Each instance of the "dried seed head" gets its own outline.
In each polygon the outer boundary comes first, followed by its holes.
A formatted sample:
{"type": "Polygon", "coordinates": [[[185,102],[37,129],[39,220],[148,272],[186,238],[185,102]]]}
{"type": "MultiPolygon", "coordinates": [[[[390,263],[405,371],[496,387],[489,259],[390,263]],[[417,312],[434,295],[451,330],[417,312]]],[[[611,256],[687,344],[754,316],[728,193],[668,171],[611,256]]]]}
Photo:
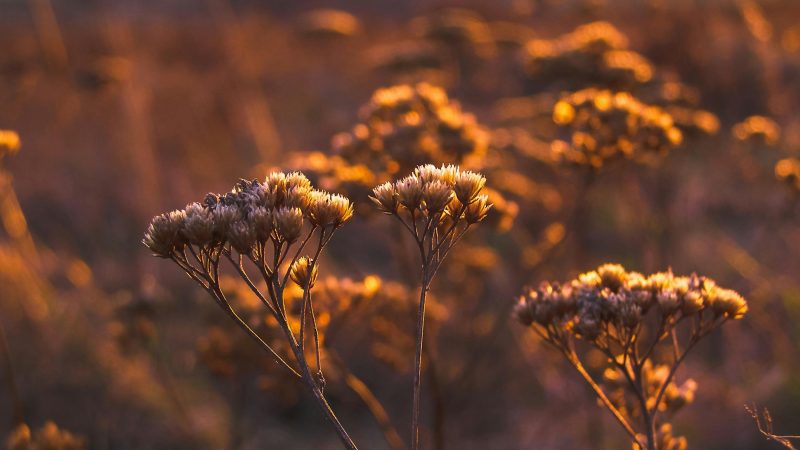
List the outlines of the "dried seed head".
{"type": "Polygon", "coordinates": [[[174,250],[178,249],[183,245],[179,234],[185,222],[186,216],[184,211],[178,210],[156,216],[150,223],[142,241],[142,243],[152,251],[157,256],[166,258],[172,255],[174,250]]]}
{"type": "Polygon", "coordinates": [[[317,266],[312,259],[306,256],[297,259],[290,269],[290,279],[303,289],[309,289],[313,287],[317,277],[317,266]]]}
{"type": "Polygon", "coordinates": [[[275,229],[277,232],[280,239],[286,242],[293,242],[297,240],[302,232],[303,220],[303,212],[298,208],[281,207],[275,211],[274,215],[275,223],[275,229]]]}
{"type": "Polygon", "coordinates": [[[400,203],[410,211],[416,210],[421,205],[423,193],[423,183],[418,177],[411,175],[397,182],[396,189],[400,203]]]}
{"type": "Polygon", "coordinates": [[[313,199],[310,206],[310,219],[313,224],[321,227],[330,226],[338,227],[343,223],[351,218],[353,214],[353,207],[349,199],[339,194],[331,194],[319,191],[315,191],[312,196],[313,199]]]}
{"type": "Polygon", "coordinates": [[[714,289],[707,289],[708,302],[715,314],[733,319],[740,319],[745,315],[748,309],[747,303],[739,294],[732,290],[714,287],[714,289]]]}
{"type": "Polygon", "coordinates": [[[423,200],[425,205],[425,209],[428,215],[432,216],[442,212],[449,203],[453,195],[453,190],[449,185],[441,181],[437,180],[424,185],[423,192],[423,200]]]}
{"type": "Polygon", "coordinates": [[[211,211],[214,227],[214,240],[222,242],[227,238],[228,231],[232,223],[240,218],[239,208],[234,205],[226,205],[223,200],[214,207],[211,211]]]}
{"type": "Polygon", "coordinates": [[[311,183],[307,177],[303,173],[294,171],[285,176],[285,181],[287,189],[298,188],[302,189],[306,191],[310,191],[312,187],[311,183]]]}
{"type": "Polygon", "coordinates": [[[456,197],[464,204],[469,204],[475,199],[485,184],[486,180],[482,175],[468,171],[462,172],[456,174],[454,188],[456,197]]]}
{"type": "Polygon", "coordinates": [[[190,244],[200,246],[206,245],[212,241],[214,233],[214,224],[212,215],[210,211],[198,203],[191,203],[185,209],[186,218],[181,232],[185,240],[190,244]]]}
{"type": "Polygon", "coordinates": [[[373,195],[369,198],[384,212],[390,214],[396,213],[399,205],[398,200],[398,195],[393,184],[389,181],[378,186],[373,189],[373,195]]]}
{"type": "Polygon", "coordinates": [[[245,254],[250,254],[256,241],[256,234],[252,222],[245,220],[238,220],[229,225],[227,238],[232,247],[240,253],[245,254]]]}
{"type": "Polygon", "coordinates": [[[291,208],[298,208],[305,212],[312,202],[311,190],[310,188],[297,186],[298,187],[288,187],[286,193],[283,204],[283,206],[291,208]]]}
{"type": "Polygon", "coordinates": [[[424,184],[430,183],[434,181],[440,181],[442,177],[441,171],[442,170],[431,164],[427,164],[416,167],[414,171],[414,175],[424,184]]]}
{"type": "Polygon", "coordinates": [[[480,195],[472,200],[472,202],[468,205],[464,215],[466,221],[470,224],[477,223],[485,219],[492,206],[488,201],[488,196],[484,195],[480,195]]]}
{"type": "Polygon", "coordinates": [[[250,217],[256,237],[259,242],[264,242],[269,239],[274,227],[274,222],[271,210],[263,207],[257,207],[251,212],[250,217]]]}

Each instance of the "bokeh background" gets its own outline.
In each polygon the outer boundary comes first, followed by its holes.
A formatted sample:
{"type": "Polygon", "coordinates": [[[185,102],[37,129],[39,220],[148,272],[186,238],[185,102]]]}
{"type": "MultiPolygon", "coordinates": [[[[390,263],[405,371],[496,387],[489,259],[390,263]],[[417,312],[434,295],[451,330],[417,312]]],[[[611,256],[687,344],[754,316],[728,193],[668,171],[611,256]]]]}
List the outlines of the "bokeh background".
{"type": "MultiPolygon", "coordinates": [[[[778,433],[800,434],[800,232],[796,157],[800,155],[800,5],[794,0],[508,0],[491,2],[289,1],[200,0],[138,1],[0,0],[0,129],[17,131],[23,146],[0,158],[0,440],[26,422],[34,432],[51,421],[93,449],[336,449],[339,443],[310,400],[220,314],[208,298],[168,262],[151,257],[139,241],[151,216],[229,189],[238,178],[262,178],[272,167],[303,168],[319,185],[348,194],[362,209],[335,237],[321,272],[329,291],[373,303],[362,315],[328,311],[339,330],[327,343],[384,405],[400,431],[407,429],[411,382],[408,350],[413,323],[396,320],[414,296],[414,278],[408,275],[409,241],[385,218],[370,212],[365,187],[406,170],[403,164],[368,170],[341,156],[342,133],[362,122],[375,89],[419,81],[442,87],[461,109],[444,115],[473,114],[485,146],[474,159],[426,154],[417,162],[458,162],[485,172],[498,200],[494,220],[474,233],[451,255],[433,288],[431,360],[426,378],[425,437],[435,449],[626,449],[622,434],[566,364],[509,318],[515,296],[525,284],[566,279],[606,261],[647,273],[671,268],[677,273],[701,272],[742,293],[750,302],[750,315],[703,342],[678,375],[699,381],[697,401],[674,418],[674,427],[698,449],[778,449],[761,438],[743,405],[754,402],[770,408],[778,433]],[[611,161],[594,170],[559,159],[552,141],[566,138],[551,116],[561,93],[587,88],[626,91],[670,114],[683,135],[682,143],[655,158],[611,161]]],[[[387,448],[380,430],[341,370],[326,389],[339,415],[364,448],[387,448]]]]}

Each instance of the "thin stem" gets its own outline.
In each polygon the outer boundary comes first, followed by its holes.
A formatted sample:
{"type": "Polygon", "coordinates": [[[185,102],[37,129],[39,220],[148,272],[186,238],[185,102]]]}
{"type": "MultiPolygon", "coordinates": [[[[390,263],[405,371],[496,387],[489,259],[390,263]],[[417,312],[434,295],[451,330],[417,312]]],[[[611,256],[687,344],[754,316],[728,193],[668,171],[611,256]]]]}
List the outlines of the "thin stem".
{"type": "Polygon", "coordinates": [[[3,327],[0,324],[0,357],[2,360],[6,377],[7,386],[10,393],[12,410],[12,425],[17,425],[24,422],[24,409],[16,380],[15,373],[7,340],[3,327]]]}
{"type": "Polygon", "coordinates": [[[632,427],[621,413],[611,402],[600,387],[597,384],[591,376],[585,369],[575,353],[571,350],[561,349],[568,360],[576,369],[590,386],[603,404],[612,414],[629,435],[633,441],[641,446],[639,439],[632,427]]]}
{"type": "Polygon", "coordinates": [[[372,391],[362,380],[349,370],[336,352],[329,351],[331,357],[340,371],[344,374],[345,382],[348,388],[355,393],[368,409],[380,428],[389,447],[393,450],[408,450],[398,432],[394,426],[385,408],[372,391]]]}
{"type": "Polygon", "coordinates": [[[419,306],[417,320],[416,347],[414,369],[413,394],[411,442],[413,450],[419,450],[419,427],[420,405],[422,358],[426,296],[429,286],[429,280],[427,274],[427,267],[423,267],[423,271],[420,292],[419,306]]]}

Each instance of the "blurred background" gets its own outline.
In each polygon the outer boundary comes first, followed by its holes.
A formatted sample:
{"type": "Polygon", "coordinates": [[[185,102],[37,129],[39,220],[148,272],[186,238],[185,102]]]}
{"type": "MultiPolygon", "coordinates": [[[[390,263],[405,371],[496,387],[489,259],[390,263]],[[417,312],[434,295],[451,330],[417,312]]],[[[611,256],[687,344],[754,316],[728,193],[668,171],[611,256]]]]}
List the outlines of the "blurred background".
{"type": "Polygon", "coordinates": [[[367,189],[420,163],[458,163],[486,173],[496,207],[489,224],[470,234],[448,260],[433,287],[423,437],[436,449],[627,449],[623,434],[561,358],[509,319],[510,309],[522,286],[548,279],[563,280],[608,261],[647,273],[671,268],[680,275],[696,271],[742,293],[750,301],[750,314],[701,343],[677,377],[699,382],[696,402],[674,418],[675,429],[700,449],[769,449],[743,406],[753,401],[770,408],[779,434],[800,434],[800,278],[800,7],[796,0],[581,0],[262,2],[240,0],[0,0],[0,131],[0,231],[0,443],[24,441],[23,422],[39,440],[64,449],[337,449],[340,443],[308,398],[222,316],[207,296],[169,263],[152,257],[139,241],[151,216],[230,189],[239,178],[262,178],[274,167],[304,170],[319,186],[347,194],[357,203],[357,216],[333,240],[320,274],[329,303],[328,358],[337,362],[326,391],[341,418],[363,448],[388,448],[378,425],[364,406],[365,391],[381,401],[403,437],[410,417],[412,319],[401,321],[417,294],[408,237],[368,206],[367,189]],[[664,128],[678,128],[681,138],[661,142],[654,136],[625,156],[586,160],[563,149],[594,147],[614,124],[603,124],[590,142],[552,111],[560,97],[584,89],[590,98],[605,90],[628,92],[667,117],[664,128]],[[406,94],[425,105],[421,115],[372,92],[407,83],[406,94]]]}

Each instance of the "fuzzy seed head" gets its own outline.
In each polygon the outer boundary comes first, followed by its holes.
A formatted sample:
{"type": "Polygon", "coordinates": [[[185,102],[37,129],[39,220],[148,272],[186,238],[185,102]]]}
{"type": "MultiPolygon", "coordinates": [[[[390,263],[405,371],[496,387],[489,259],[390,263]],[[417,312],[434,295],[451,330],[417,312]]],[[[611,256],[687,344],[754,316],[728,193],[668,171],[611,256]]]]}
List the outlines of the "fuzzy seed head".
{"type": "Polygon", "coordinates": [[[170,257],[174,251],[182,246],[182,241],[179,234],[184,224],[186,217],[185,211],[177,210],[157,216],[150,223],[142,241],[144,245],[150,249],[156,256],[163,257],[170,257]]]}
{"type": "Polygon", "coordinates": [[[464,204],[470,204],[477,196],[485,184],[486,180],[482,175],[468,171],[462,172],[456,174],[454,188],[456,197],[464,204]]]}
{"type": "Polygon", "coordinates": [[[303,212],[298,208],[281,207],[275,211],[274,215],[275,223],[275,229],[277,232],[280,239],[290,243],[296,241],[300,236],[302,232],[303,222],[303,212]]]}
{"type": "Polygon", "coordinates": [[[373,195],[369,198],[377,205],[379,209],[385,213],[392,214],[397,212],[399,206],[398,197],[394,184],[387,182],[378,186],[373,189],[373,195]]]}
{"type": "Polygon", "coordinates": [[[488,200],[488,195],[479,195],[473,199],[471,203],[469,203],[464,214],[467,223],[472,224],[478,223],[485,219],[492,205],[488,200]]]}
{"type": "Polygon", "coordinates": [[[307,256],[302,257],[297,259],[290,269],[290,279],[303,289],[309,289],[313,287],[317,277],[317,266],[311,258],[307,256]]]}

